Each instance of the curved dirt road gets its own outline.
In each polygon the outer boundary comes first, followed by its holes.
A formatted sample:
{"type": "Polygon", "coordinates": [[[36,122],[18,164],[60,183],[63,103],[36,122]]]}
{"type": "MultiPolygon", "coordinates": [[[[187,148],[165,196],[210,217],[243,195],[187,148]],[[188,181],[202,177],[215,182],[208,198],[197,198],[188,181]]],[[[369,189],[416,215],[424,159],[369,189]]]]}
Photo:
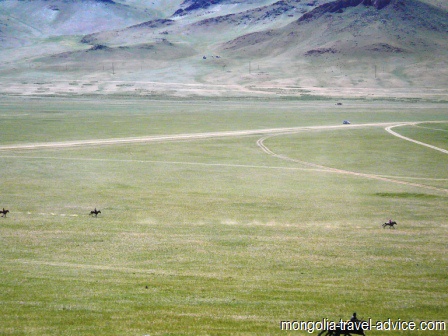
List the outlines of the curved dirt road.
{"type": "MultiPolygon", "coordinates": [[[[357,172],[334,168],[308,162],[291,158],[287,156],[278,154],[269,149],[264,143],[265,140],[272,137],[277,136],[297,133],[295,132],[286,132],[282,133],[269,135],[262,138],[257,141],[257,145],[267,154],[276,157],[280,159],[298,163],[307,166],[315,168],[324,171],[342,174],[352,175],[366,178],[379,180],[388,182],[433,190],[448,193],[448,189],[440,188],[417,183],[408,182],[399,180],[374,174],[361,173],[357,172]]],[[[389,126],[385,128],[386,131],[393,135],[405,140],[413,142],[442,152],[448,154],[448,151],[422,142],[409,138],[403,136],[391,130],[391,128],[401,126],[410,125],[414,125],[427,122],[412,122],[408,123],[401,123],[389,126]]],[[[378,127],[381,124],[377,124],[378,127]]]]}
{"type": "Polygon", "coordinates": [[[393,125],[385,128],[386,131],[395,136],[408,141],[424,146],[428,147],[435,150],[439,151],[443,153],[448,154],[448,150],[443,149],[435,146],[418,141],[401,135],[399,133],[392,131],[392,128],[403,126],[413,125],[413,126],[423,123],[421,122],[416,122],[414,123],[408,123],[396,125],[393,125]]]}
{"type": "Polygon", "coordinates": [[[66,141],[16,144],[4,145],[0,145],[0,151],[13,150],[18,150],[51,149],[77,147],[88,146],[97,146],[123,144],[140,143],[154,142],[175,141],[227,137],[233,137],[255,135],[261,135],[282,133],[289,132],[297,132],[305,130],[326,130],[342,128],[382,127],[392,126],[403,123],[396,123],[370,123],[355,125],[316,126],[266,129],[230,131],[213,132],[166,135],[159,135],[139,137],[82,140],[66,141]]]}
{"type": "Polygon", "coordinates": [[[372,174],[361,173],[328,167],[287,157],[283,155],[277,154],[264,145],[264,141],[270,137],[296,133],[301,131],[312,130],[328,130],[346,128],[383,127],[391,134],[398,137],[442,152],[448,154],[448,151],[437,147],[414,140],[403,136],[390,130],[395,127],[409,125],[416,125],[422,123],[431,123],[431,121],[423,121],[419,122],[400,122],[354,124],[348,125],[314,126],[279,128],[251,130],[211,132],[184,134],[162,135],[122,138],[81,140],[53,142],[0,145],[0,151],[20,150],[59,149],[75,147],[112,145],[122,144],[141,143],[173,141],[183,141],[212,138],[233,137],[257,135],[265,135],[257,141],[257,145],[267,154],[276,157],[280,159],[294,162],[323,171],[351,175],[417,187],[424,188],[447,193],[448,189],[439,188],[416,183],[407,182],[398,180],[388,177],[372,174]]]}

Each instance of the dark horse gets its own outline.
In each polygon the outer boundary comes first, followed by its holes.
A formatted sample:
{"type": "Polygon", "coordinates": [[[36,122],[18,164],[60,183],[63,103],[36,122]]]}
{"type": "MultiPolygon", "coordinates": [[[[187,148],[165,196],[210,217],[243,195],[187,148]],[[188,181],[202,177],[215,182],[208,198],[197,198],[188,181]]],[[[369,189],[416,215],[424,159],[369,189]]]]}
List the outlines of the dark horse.
{"type": "Polygon", "coordinates": [[[101,211],[96,209],[96,208],[90,212],[90,215],[94,215],[96,218],[98,214],[102,212],[101,211]]]}
{"type": "Polygon", "coordinates": [[[1,217],[6,217],[6,215],[9,211],[10,210],[5,210],[5,208],[2,208],[4,209],[0,211],[0,213],[2,213],[1,217]]]}
{"type": "Polygon", "coordinates": [[[396,228],[393,226],[398,224],[394,221],[389,221],[391,222],[387,222],[382,225],[383,229],[384,228],[387,226],[389,226],[389,228],[396,228]]]}

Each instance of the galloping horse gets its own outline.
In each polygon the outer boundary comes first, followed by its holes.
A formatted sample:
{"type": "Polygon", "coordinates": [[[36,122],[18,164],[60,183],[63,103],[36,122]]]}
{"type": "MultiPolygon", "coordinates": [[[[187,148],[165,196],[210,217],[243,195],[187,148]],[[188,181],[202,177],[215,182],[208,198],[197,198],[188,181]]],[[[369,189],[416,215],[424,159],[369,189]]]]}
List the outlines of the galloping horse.
{"type": "Polygon", "coordinates": [[[6,215],[9,211],[10,210],[5,210],[5,208],[2,208],[4,209],[0,211],[0,213],[2,213],[1,217],[6,217],[6,215]]]}
{"type": "Polygon", "coordinates": [[[396,228],[393,226],[398,224],[394,221],[389,221],[391,222],[387,222],[381,225],[383,226],[381,227],[386,228],[384,227],[389,226],[389,228],[396,228]]]}
{"type": "Polygon", "coordinates": [[[95,215],[96,218],[98,214],[102,212],[101,211],[96,209],[96,208],[90,212],[90,215],[95,215]]]}

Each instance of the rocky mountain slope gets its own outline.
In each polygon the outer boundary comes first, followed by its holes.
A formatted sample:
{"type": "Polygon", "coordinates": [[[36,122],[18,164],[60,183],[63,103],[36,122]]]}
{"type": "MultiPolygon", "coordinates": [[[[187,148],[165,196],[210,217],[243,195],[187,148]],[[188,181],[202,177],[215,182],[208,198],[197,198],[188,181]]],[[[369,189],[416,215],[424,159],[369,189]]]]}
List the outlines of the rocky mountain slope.
{"type": "Polygon", "coordinates": [[[448,24],[448,10],[440,0],[268,0],[254,1],[232,0],[173,0],[169,1],[99,0],[12,0],[0,2],[0,77],[13,81],[23,81],[28,78],[50,78],[61,81],[96,79],[100,81],[154,81],[162,83],[181,83],[185,85],[235,85],[243,90],[257,88],[265,93],[271,87],[277,94],[288,87],[316,88],[331,87],[384,89],[393,88],[447,88],[448,24]]]}
{"type": "Polygon", "coordinates": [[[384,52],[386,56],[391,53],[400,53],[435,52],[447,50],[447,46],[445,42],[448,32],[448,22],[446,12],[430,6],[416,0],[337,0],[319,6],[303,15],[297,20],[277,30],[262,31],[247,35],[241,36],[224,44],[223,50],[239,51],[243,56],[268,50],[261,47],[269,45],[270,49],[268,53],[271,54],[273,48],[279,52],[289,52],[292,44],[296,45],[295,51],[298,56],[302,52],[304,56],[315,56],[340,53],[346,56],[364,54],[371,54],[375,52],[384,52]]]}
{"type": "Polygon", "coordinates": [[[36,39],[54,36],[76,35],[122,27],[151,18],[151,13],[145,12],[132,7],[109,0],[84,0],[80,1],[40,0],[8,1],[0,1],[0,48],[14,47],[32,44],[36,39]]]}

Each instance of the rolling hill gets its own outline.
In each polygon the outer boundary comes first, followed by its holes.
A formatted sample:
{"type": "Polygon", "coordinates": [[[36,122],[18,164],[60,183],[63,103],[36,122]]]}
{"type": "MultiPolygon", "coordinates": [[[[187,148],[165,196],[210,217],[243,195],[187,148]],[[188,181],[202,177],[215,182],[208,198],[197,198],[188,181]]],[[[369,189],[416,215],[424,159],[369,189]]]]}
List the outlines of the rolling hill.
{"type": "Polygon", "coordinates": [[[447,12],[418,1],[410,0],[406,1],[374,2],[370,5],[364,5],[361,0],[348,1],[340,0],[322,5],[307,13],[297,20],[279,29],[267,30],[241,36],[222,45],[222,52],[247,59],[256,54],[261,60],[278,60],[277,64],[285,64],[287,68],[292,64],[306,70],[308,65],[315,65],[328,72],[328,76],[319,79],[312,85],[330,85],[334,83],[341,85],[353,85],[355,81],[369,82],[369,86],[377,84],[383,86],[424,86],[431,82],[441,86],[446,85],[446,75],[438,78],[437,73],[447,73],[442,69],[435,65],[439,62],[446,62],[448,52],[446,40],[448,32],[447,12]]]}
{"type": "Polygon", "coordinates": [[[0,1],[0,18],[2,26],[1,33],[1,48],[32,44],[38,38],[47,38],[51,36],[79,35],[97,31],[112,29],[129,25],[150,18],[151,14],[141,10],[109,0],[60,1],[56,0],[27,0],[23,1],[0,1]]]}
{"type": "Polygon", "coordinates": [[[297,20],[281,29],[264,31],[242,36],[225,44],[224,49],[244,51],[250,49],[249,53],[253,54],[253,46],[261,50],[261,45],[268,44],[272,52],[273,47],[281,52],[291,51],[291,45],[296,45],[298,50],[306,56],[340,53],[347,57],[375,52],[394,53],[410,53],[446,51],[447,47],[445,41],[448,31],[448,22],[445,11],[437,9],[415,0],[401,0],[391,3],[387,0],[372,2],[372,5],[363,5],[363,0],[339,0],[324,4],[305,14],[297,20]]]}
{"type": "MultiPolygon", "coordinates": [[[[0,92],[12,93],[11,86],[28,92],[24,84],[42,79],[60,82],[97,80],[104,81],[173,83],[200,88],[194,94],[225,94],[235,90],[250,95],[299,95],[328,88],[344,89],[347,94],[357,90],[364,95],[379,94],[387,95],[388,90],[409,90],[413,92],[447,89],[448,15],[446,6],[438,0],[324,0],[238,1],[234,0],[122,1],[103,0],[61,1],[56,0],[16,1],[0,1],[0,76],[4,80],[0,92]],[[222,89],[225,85],[232,89],[228,91],[222,89]],[[219,85],[219,93],[213,93],[219,85]]],[[[68,94],[67,87],[58,86],[57,93],[54,89],[40,90],[54,94],[68,94]]],[[[105,91],[97,90],[98,94],[113,93],[114,89],[105,91]]],[[[181,94],[179,90],[174,90],[174,94],[181,94]]]]}

